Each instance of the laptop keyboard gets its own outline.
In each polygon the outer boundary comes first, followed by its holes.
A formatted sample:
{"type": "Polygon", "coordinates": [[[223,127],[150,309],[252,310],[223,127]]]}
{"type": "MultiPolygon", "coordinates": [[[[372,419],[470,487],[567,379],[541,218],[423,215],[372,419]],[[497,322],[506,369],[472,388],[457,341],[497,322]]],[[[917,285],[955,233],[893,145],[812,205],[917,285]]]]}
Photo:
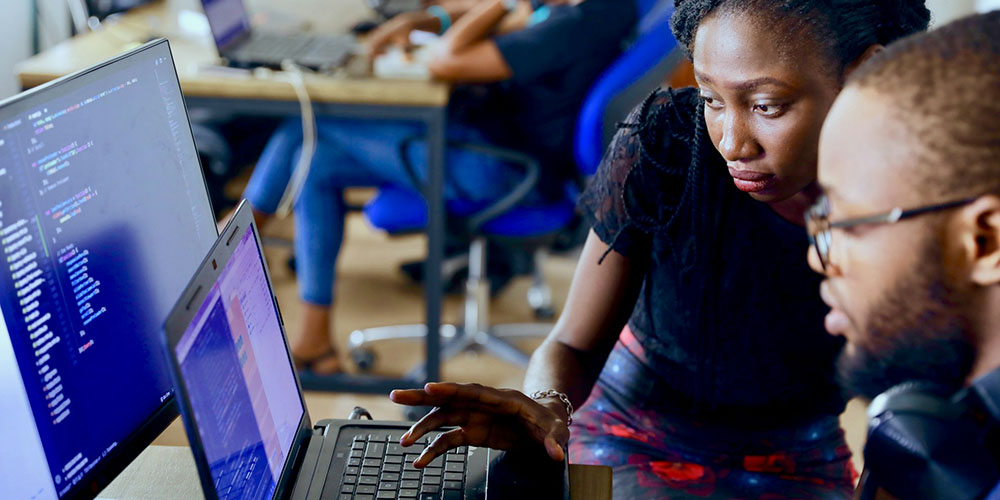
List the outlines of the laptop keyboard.
{"type": "Polygon", "coordinates": [[[376,433],[354,436],[341,484],[339,500],[461,500],[464,496],[464,484],[466,480],[467,447],[460,447],[434,459],[427,467],[420,469],[413,468],[413,462],[436,435],[432,434],[421,438],[418,443],[405,448],[398,444],[402,433],[376,433]]]}

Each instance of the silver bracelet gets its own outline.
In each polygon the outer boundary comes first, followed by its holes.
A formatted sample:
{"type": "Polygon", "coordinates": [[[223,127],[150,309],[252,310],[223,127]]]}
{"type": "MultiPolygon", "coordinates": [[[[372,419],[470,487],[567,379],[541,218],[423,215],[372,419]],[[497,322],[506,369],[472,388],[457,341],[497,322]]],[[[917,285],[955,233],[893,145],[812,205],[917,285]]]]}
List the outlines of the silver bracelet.
{"type": "Polygon", "coordinates": [[[529,397],[534,400],[536,400],[548,397],[553,397],[559,399],[564,404],[567,414],[567,426],[572,424],[573,420],[574,407],[566,394],[552,389],[542,391],[534,391],[529,397]]]}

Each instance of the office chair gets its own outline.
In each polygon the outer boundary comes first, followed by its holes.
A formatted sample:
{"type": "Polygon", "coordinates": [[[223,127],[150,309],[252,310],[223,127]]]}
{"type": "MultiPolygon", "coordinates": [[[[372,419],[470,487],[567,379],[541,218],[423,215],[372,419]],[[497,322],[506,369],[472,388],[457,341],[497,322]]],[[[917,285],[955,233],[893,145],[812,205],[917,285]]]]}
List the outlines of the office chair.
{"type": "MultiPolygon", "coordinates": [[[[450,232],[461,232],[470,242],[462,325],[442,325],[440,332],[443,344],[441,359],[446,360],[471,348],[479,348],[511,363],[526,366],[530,356],[511,344],[508,339],[546,336],[553,326],[546,323],[495,325],[489,323],[489,278],[485,275],[487,242],[533,251],[535,260],[533,283],[527,298],[536,313],[552,307],[551,292],[541,271],[547,248],[575,217],[575,205],[583,182],[573,181],[565,183],[562,197],[554,201],[531,205],[521,203],[536,186],[542,166],[532,157],[519,152],[476,144],[449,142],[449,147],[458,147],[497,157],[523,169],[523,179],[512,192],[498,201],[486,205],[462,200],[451,200],[446,203],[450,232]]],[[[616,124],[647,94],[662,83],[683,57],[669,26],[674,4],[671,0],[638,0],[640,17],[638,35],[631,45],[598,79],[585,100],[578,118],[574,142],[574,158],[581,179],[595,174],[604,151],[616,131],[616,124]]],[[[419,192],[409,186],[385,185],[362,210],[370,224],[391,234],[410,232],[423,228],[427,221],[427,206],[419,192]]],[[[423,339],[426,334],[426,325],[399,325],[357,330],[350,334],[349,347],[352,358],[363,372],[374,366],[375,354],[368,346],[372,342],[401,339],[423,339]]]]}

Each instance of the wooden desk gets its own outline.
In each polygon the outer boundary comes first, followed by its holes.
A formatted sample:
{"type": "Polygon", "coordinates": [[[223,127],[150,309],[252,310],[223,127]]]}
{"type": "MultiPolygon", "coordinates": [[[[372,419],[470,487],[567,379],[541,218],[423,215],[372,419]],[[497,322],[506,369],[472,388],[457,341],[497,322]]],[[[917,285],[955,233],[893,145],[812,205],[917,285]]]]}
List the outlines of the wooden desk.
{"type": "MultiPolygon", "coordinates": [[[[166,37],[170,42],[181,86],[188,107],[235,115],[300,116],[300,109],[293,86],[280,76],[256,77],[250,72],[219,68],[216,48],[209,32],[183,31],[180,15],[197,20],[202,11],[198,0],[162,0],[131,11],[94,32],[81,34],[19,64],[15,70],[23,88],[30,88],[92,65],[135,47],[151,38],[166,37]]],[[[356,57],[344,68],[331,75],[306,75],[306,85],[316,114],[370,120],[403,120],[424,123],[428,148],[428,175],[421,190],[428,204],[428,247],[424,281],[427,331],[425,368],[406,378],[390,379],[381,377],[335,376],[328,377],[302,376],[301,381],[305,389],[347,392],[385,394],[394,388],[420,387],[427,381],[440,381],[440,326],[443,289],[440,270],[443,257],[444,227],[444,203],[443,198],[446,116],[451,86],[438,82],[375,79],[368,74],[366,62],[356,57]]],[[[353,23],[370,15],[361,0],[249,0],[251,14],[258,6],[256,19],[263,15],[291,30],[311,29],[342,32],[353,23]],[[298,21],[304,14],[309,17],[308,27],[298,21]]]]}
{"type": "MultiPolygon", "coordinates": [[[[195,500],[203,498],[195,464],[189,448],[172,446],[150,446],[113,482],[98,495],[98,499],[119,500],[163,500],[186,499],[195,500]]],[[[610,500],[612,496],[612,473],[609,467],[579,465],[570,465],[571,497],[575,500],[610,500]]]]}

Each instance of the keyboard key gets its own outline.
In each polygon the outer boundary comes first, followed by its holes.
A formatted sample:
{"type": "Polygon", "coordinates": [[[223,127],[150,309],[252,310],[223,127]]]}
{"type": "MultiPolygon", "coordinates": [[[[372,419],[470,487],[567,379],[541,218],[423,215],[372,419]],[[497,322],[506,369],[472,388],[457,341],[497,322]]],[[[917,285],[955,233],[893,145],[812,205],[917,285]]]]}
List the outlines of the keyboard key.
{"type": "Polygon", "coordinates": [[[361,464],[361,459],[357,458],[352,458],[347,461],[347,465],[350,466],[360,466],[361,464]]]}
{"type": "Polygon", "coordinates": [[[346,467],[345,470],[345,475],[355,475],[355,476],[359,474],[360,468],[358,467],[346,467]]]}
{"type": "Polygon", "coordinates": [[[367,494],[374,495],[377,490],[375,485],[359,485],[355,490],[355,495],[362,494],[367,494]]]}
{"type": "Polygon", "coordinates": [[[374,496],[372,495],[355,495],[352,500],[374,500],[374,496]]]}
{"type": "Polygon", "coordinates": [[[398,444],[389,444],[386,446],[385,455],[404,455],[404,447],[398,444]]]}
{"type": "Polygon", "coordinates": [[[384,459],[384,463],[389,464],[401,464],[403,461],[403,456],[397,455],[387,455],[384,459]]]}
{"type": "Polygon", "coordinates": [[[420,455],[416,454],[409,453],[405,455],[404,460],[404,464],[412,464],[419,456],[420,455]]]}
{"type": "Polygon", "coordinates": [[[444,463],[444,456],[440,455],[436,457],[428,464],[428,467],[442,467],[444,463]]]}
{"type": "Polygon", "coordinates": [[[367,458],[363,460],[362,465],[365,467],[377,467],[381,466],[382,461],[380,460],[382,459],[374,458],[367,458]]]}
{"type": "Polygon", "coordinates": [[[358,481],[358,485],[363,485],[374,486],[378,484],[378,478],[374,476],[361,476],[358,481]]]}
{"type": "Polygon", "coordinates": [[[460,473],[452,472],[446,472],[443,477],[445,481],[462,481],[464,478],[464,474],[460,473]]]}
{"type": "Polygon", "coordinates": [[[361,467],[361,476],[378,476],[381,471],[379,467],[361,467]]]}
{"type": "Polygon", "coordinates": [[[416,498],[419,492],[415,489],[401,489],[398,494],[399,499],[416,498]]]}
{"type": "Polygon", "coordinates": [[[379,491],[376,497],[377,500],[396,500],[396,491],[379,491]]]}
{"type": "Polygon", "coordinates": [[[442,477],[438,476],[423,476],[422,483],[426,485],[440,485],[442,477]]]}
{"type": "Polygon", "coordinates": [[[365,452],[365,457],[372,458],[381,458],[385,452],[385,444],[380,442],[369,442],[365,452]]]}
{"type": "Polygon", "coordinates": [[[419,486],[419,482],[415,480],[408,480],[404,481],[401,481],[399,487],[402,489],[417,489],[419,486]]]}
{"type": "Polygon", "coordinates": [[[463,462],[466,460],[465,456],[450,452],[446,454],[446,461],[449,462],[463,462]]]}
{"type": "Polygon", "coordinates": [[[438,494],[441,490],[439,485],[428,485],[426,484],[421,486],[420,490],[421,494],[438,494]]]}
{"type": "Polygon", "coordinates": [[[462,486],[461,482],[457,481],[444,481],[443,485],[443,489],[447,490],[452,489],[460,489],[463,487],[462,486]]]}
{"type": "Polygon", "coordinates": [[[382,471],[385,472],[390,472],[397,473],[401,472],[402,468],[400,465],[396,464],[387,464],[382,467],[382,471]]]}
{"type": "Polygon", "coordinates": [[[363,458],[364,450],[360,449],[354,449],[356,450],[351,450],[349,454],[349,458],[356,458],[360,459],[363,458]]]}
{"type": "Polygon", "coordinates": [[[440,468],[427,468],[429,469],[424,469],[423,473],[424,477],[431,476],[436,476],[440,477],[442,474],[442,469],[440,468]]]}
{"type": "Polygon", "coordinates": [[[420,500],[440,500],[440,495],[436,493],[421,493],[420,498],[420,500]]]}
{"type": "Polygon", "coordinates": [[[380,442],[384,443],[386,440],[386,435],[382,434],[369,434],[368,439],[369,442],[380,442]]]}
{"type": "Polygon", "coordinates": [[[354,493],[355,488],[354,484],[343,484],[340,492],[345,494],[349,494],[354,493]]]}
{"type": "Polygon", "coordinates": [[[382,481],[399,481],[400,479],[400,474],[398,473],[391,473],[385,472],[387,473],[383,473],[380,479],[382,481]]]}
{"type": "Polygon", "coordinates": [[[401,438],[402,434],[398,433],[391,433],[386,436],[387,442],[390,443],[396,443],[398,444],[401,438]]]}
{"type": "Polygon", "coordinates": [[[401,476],[403,480],[419,480],[420,478],[420,472],[418,471],[404,471],[401,476]]]}
{"type": "Polygon", "coordinates": [[[444,470],[447,472],[464,472],[465,468],[464,462],[459,463],[457,462],[450,462],[445,465],[444,470]]]}
{"type": "Polygon", "coordinates": [[[467,447],[465,446],[460,446],[454,450],[455,453],[460,454],[466,454],[467,450],[467,447]]]}
{"type": "Polygon", "coordinates": [[[396,491],[399,487],[399,482],[388,482],[382,481],[384,482],[380,482],[378,486],[379,490],[391,490],[396,491]]]}
{"type": "Polygon", "coordinates": [[[444,494],[442,498],[444,500],[462,500],[462,490],[445,490],[444,494]]]}
{"type": "Polygon", "coordinates": [[[343,482],[344,483],[354,484],[356,482],[357,476],[355,475],[345,475],[343,482]]]}
{"type": "Polygon", "coordinates": [[[354,441],[352,444],[352,450],[362,450],[366,447],[366,443],[363,441],[354,441]]]}

